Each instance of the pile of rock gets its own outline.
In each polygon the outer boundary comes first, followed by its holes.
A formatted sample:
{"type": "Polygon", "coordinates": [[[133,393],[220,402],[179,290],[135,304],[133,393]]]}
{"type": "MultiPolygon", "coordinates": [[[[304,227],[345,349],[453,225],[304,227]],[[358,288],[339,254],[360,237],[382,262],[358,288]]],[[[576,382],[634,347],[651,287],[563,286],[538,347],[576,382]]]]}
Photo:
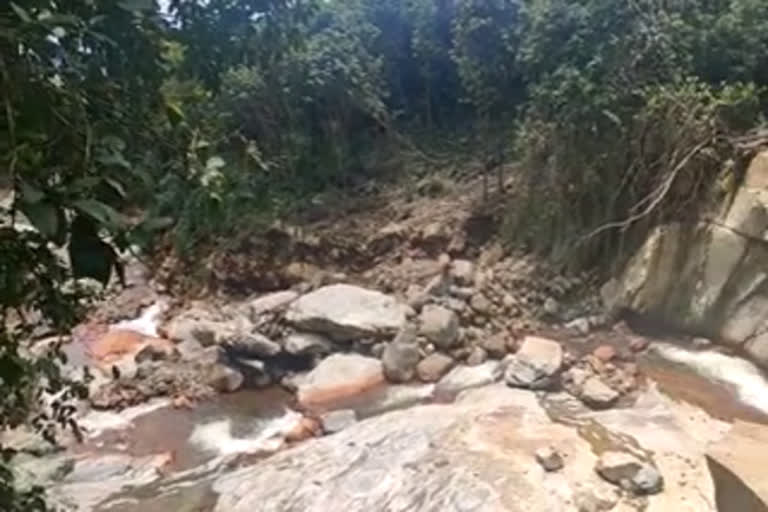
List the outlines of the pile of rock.
{"type": "Polygon", "coordinates": [[[153,396],[183,394],[196,398],[215,392],[231,392],[243,386],[261,388],[278,382],[289,383],[292,374],[315,367],[319,360],[337,352],[351,352],[377,362],[377,377],[366,377],[363,389],[385,380],[398,384],[414,381],[437,382],[458,365],[479,366],[489,359],[502,361],[508,385],[538,390],[558,387],[562,373],[564,386],[591,406],[600,407],[614,403],[623,388],[616,375],[623,375],[611,361],[583,360],[571,368],[559,343],[542,338],[526,337],[521,344],[505,322],[516,315],[517,301],[512,294],[499,288],[487,261],[482,272],[471,262],[442,255],[431,268],[437,273],[423,286],[412,285],[404,299],[354,285],[337,283],[316,287],[302,287],[270,293],[245,302],[218,308],[196,305],[169,320],[161,334],[173,343],[171,354],[156,354],[146,349],[118,365],[112,380],[93,393],[93,403],[101,407],[129,405],[153,396]]]}

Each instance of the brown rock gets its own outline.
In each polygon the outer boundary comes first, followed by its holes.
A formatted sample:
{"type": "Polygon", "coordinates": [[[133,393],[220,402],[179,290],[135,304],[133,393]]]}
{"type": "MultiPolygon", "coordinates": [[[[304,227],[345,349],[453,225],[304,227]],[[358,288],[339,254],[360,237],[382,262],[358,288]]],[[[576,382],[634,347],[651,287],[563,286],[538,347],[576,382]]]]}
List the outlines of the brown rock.
{"type": "Polygon", "coordinates": [[[433,353],[428,356],[417,365],[417,374],[420,380],[427,382],[434,382],[438,380],[444,375],[453,367],[454,363],[453,359],[446,355],[439,353],[433,353]]]}
{"type": "Polygon", "coordinates": [[[639,337],[634,337],[630,342],[629,346],[631,350],[635,352],[639,352],[643,351],[648,347],[649,343],[647,339],[639,337]]]}
{"type": "Polygon", "coordinates": [[[605,363],[609,362],[615,358],[617,354],[615,348],[609,345],[601,345],[594,350],[593,354],[596,358],[605,363]]]}
{"type": "Polygon", "coordinates": [[[299,380],[297,395],[300,405],[307,407],[328,404],[351,397],[378,386],[384,383],[385,379],[381,362],[377,359],[354,354],[333,354],[324,360],[303,378],[299,380]]]}
{"type": "Polygon", "coordinates": [[[297,442],[321,435],[323,431],[322,423],[319,420],[305,416],[289,431],[286,434],[285,438],[287,442],[297,442]]]}

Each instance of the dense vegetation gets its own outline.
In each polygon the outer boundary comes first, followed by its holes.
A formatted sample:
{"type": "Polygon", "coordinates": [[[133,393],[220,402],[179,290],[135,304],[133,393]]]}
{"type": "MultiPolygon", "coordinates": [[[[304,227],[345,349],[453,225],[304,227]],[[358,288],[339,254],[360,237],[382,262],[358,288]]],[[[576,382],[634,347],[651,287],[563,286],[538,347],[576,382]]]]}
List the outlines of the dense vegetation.
{"type": "MultiPolygon", "coordinates": [[[[762,123],[768,74],[768,4],[762,0],[325,0],[169,0],[159,5],[153,0],[18,0],[0,5],[0,185],[14,192],[0,228],[0,428],[18,425],[36,408],[41,381],[51,394],[66,386],[51,360],[26,357],[21,347],[33,327],[60,334],[76,320],[83,293],[73,278],[90,277],[105,283],[117,267],[116,250],[150,241],[157,232],[170,234],[182,255],[204,242],[257,226],[259,221],[302,205],[314,193],[330,190],[352,193],[372,177],[387,177],[403,150],[419,147],[418,155],[445,153],[445,140],[465,140],[462,150],[483,158],[500,146],[507,161],[517,162],[515,196],[506,227],[509,241],[553,256],[578,255],[580,263],[593,264],[662,219],[691,214],[713,191],[712,184],[731,152],[729,137],[762,123]],[[19,229],[17,213],[23,213],[37,230],[19,229]],[[63,263],[57,248],[67,248],[69,263],[63,263]]],[[[0,462],[0,509],[12,511],[45,509],[38,490],[16,493],[7,466],[0,462]]],[[[52,422],[70,426],[69,411],[61,408],[36,422],[49,433],[52,422]]]]}

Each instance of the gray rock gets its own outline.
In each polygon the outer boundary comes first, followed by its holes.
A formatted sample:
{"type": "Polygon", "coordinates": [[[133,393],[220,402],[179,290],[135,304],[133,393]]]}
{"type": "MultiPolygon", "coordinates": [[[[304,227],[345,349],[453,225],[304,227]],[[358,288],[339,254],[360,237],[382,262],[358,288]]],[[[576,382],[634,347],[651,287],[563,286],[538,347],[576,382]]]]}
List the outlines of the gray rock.
{"type": "Polygon", "coordinates": [[[507,336],[503,333],[498,333],[482,340],[481,345],[490,357],[496,359],[503,359],[507,354],[507,336]]]}
{"type": "Polygon", "coordinates": [[[451,275],[457,283],[462,286],[468,286],[473,284],[475,271],[474,264],[467,260],[457,259],[452,262],[451,267],[451,275]]]}
{"type": "Polygon", "coordinates": [[[462,314],[467,311],[468,307],[464,301],[457,299],[453,297],[443,297],[435,300],[438,305],[445,307],[459,314],[462,314]]]}
{"type": "Polygon", "coordinates": [[[323,287],[301,297],[290,305],[285,316],[286,320],[298,329],[325,334],[336,341],[349,341],[363,337],[381,337],[396,334],[406,323],[406,305],[399,303],[392,297],[378,292],[355,286],[344,284],[336,284],[323,287]]]}
{"type": "Polygon", "coordinates": [[[483,363],[487,360],[487,353],[482,347],[476,346],[471,348],[471,350],[466,360],[466,364],[470,366],[475,366],[479,365],[483,363]]]}
{"type": "Polygon", "coordinates": [[[551,447],[543,447],[536,450],[535,454],[535,458],[545,471],[549,472],[558,471],[564,467],[564,462],[562,457],[558,451],[551,447]]]}
{"type": "Polygon", "coordinates": [[[208,368],[207,374],[205,379],[207,384],[217,391],[227,393],[237,391],[243,385],[244,377],[242,373],[229,366],[221,364],[215,364],[208,368]]]}
{"type": "Polygon", "coordinates": [[[350,409],[343,409],[325,413],[320,416],[324,431],[329,434],[335,433],[345,429],[353,425],[357,422],[357,416],[355,411],[350,409]]]}
{"type": "Polygon", "coordinates": [[[492,304],[488,298],[484,295],[480,293],[476,293],[470,300],[470,305],[474,311],[482,315],[487,316],[491,313],[492,304]]]}
{"type": "Polygon", "coordinates": [[[598,376],[588,377],[581,387],[579,398],[587,405],[596,409],[602,409],[610,407],[615,404],[619,397],[619,393],[607,386],[598,376]]]}
{"type": "Polygon", "coordinates": [[[273,292],[250,301],[249,308],[251,318],[254,322],[262,315],[273,312],[285,310],[289,305],[299,297],[298,293],[292,290],[285,290],[283,291],[273,292]]]}
{"type": "Polygon", "coordinates": [[[583,335],[587,335],[591,329],[591,324],[589,318],[585,317],[581,317],[573,320],[565,324],[565,327],[576,331],[583,335]]]}
{"type": "Polygon", "coordinates": [[[171,340],[179,342],[189,340],[194,340],[200,343],[204,346],[209,346],[215,344],[217,339],[217,333],[228,328],[225,323],[212,320],[210,314],[205,311],[193,309],[182,313],[171,320],[166,327],[167,336],[171,340]]]}
{"type": "Polygon", "coordinates": [[[277,343],[258,333],[240,332],[228,335],[221,341],[222,345],[235,354],[245,356],[258,358],[275,356],[282,351],[282,347],[277,343]]]}
{"type": "Polygon", "coordinates": [[[552,297],[548,297],[545,301],[543,307],[544,312],[549,315],[554,316],[559,312],[559,305],[557,301],[552,297]]]}
{"type": "Polygon", "coordinates": [[[438,297],[448,295],[452,284],[452,280],[448,274],[440,273],[429,281],[422,291],[427,296],[434,296],[438,297]]]}
{"type": "Polygon", "coordinates": [[[223,348],[218,346],[205,347],[201,352],[200,352],[196,361],[202,366],[210,366],[218,364],[229,364],[229,358],[223,348]]]}
{"type": "Polygon", "coordinates": [[[663,479],[660,473],[655,467],[646,464],[638,471],[630,481],[630,489],[636,494],[643,495],[660,493],[663,489],[663,479]]]}
{"type": "Polygon", "coordinates": [[[179,356],[179,352],[174,347],[173,352],[154,344],[148,343],[140,350],[135,354],[134,359],[138,365],[145,361],[159,361],[173,358],[179,356]]]}
{"type": "Polygon", "coordinates": [[[454,360],[448,356],[437,352],[429,355],[417,364],[416,372],[420,380],[424,382],[436,382],[448,372],[454,366],[454,360]]]}
{"type": "Polygon", "coordinates": [[[457,366],[440,379],[435,388],[435,395],[453,396],[464,390],[485,386],[493,383],[498,380],[499,374],[498,369],[499,363],[495,361],[490,361],[476,366],[465,366],[461,365],[457,366]]]}
{"type": "Polygon", "coordinates": [[[476,293],[475,289],[471,287],[467,287],[451,286],[450,291],[450,295],[454,296],[464,301],[469,300],[476,293]]]}
{"type": "Polygon", "coordinates": [[[452,347],[458,339],[459,321],[456,313],[448,309],[434,305],[426,305],[422,310],[420,318],[421,323],[419,332],[432,342],[438,347],[444,349],[452,347]]]}
{"type": "Polygon", "coordinates": [[[417,285],[410,285],[406,291],[405,294],[406,301],[409,307],[410,307],[419,312],[423,306],[429,301],[430,297],[422,288],[417,285]]]}
{"type": "Polygon", "coordinates": [[[386,348],[388,344],[384,342],[380,342],[375,344],[370,347],[370,352],[372,356],[381,359],[386,348]]]}
{"type": "Polygon", "coordinates": [[[382,355],[382,362],[384,374],[389,381],[394,382],[406,382],[411,380],[414,376],[416,371],[416,367],[420,360],[420,352],[414,336],[413,342],[396,340],[386,346],[382,355]]]}
{"type": "Polygon", "coordinates": [[[188,339],[176,344],[176,349],[178,352],[181,359],[187,361],[197,360],[201,355],[204,349],[204,347],[196,339],[188,339]]]}
{"type": "Polygon", "coordinates": [[[264,388],[272,385],[272,378],[267,369],[266,365],[263,361],[256,359],[250,359],[238,358],[234,360],[234,365],[244,378],[242,385],[249,388],[264,388]]]}
{"type": "Polygon", "coordinates": [[[638,494],[654,494],[660,492],[663,487],[663,478],[656,468],[632,455],[626,452],[608,451],[601,455],[595,467],[595,471],[608,482],[629,489],[638,494]]]}
{"type": "Polygon", "coordinates": [[[562,347],[555,341],[543,338],[528,336],[524,340],[518,352],[509,358],[506,368],[505,379],[508,385],[515,387],[520,387],[534,389],[542,389],[552,385],[552,378],[560,369],[563,359],[562,347]]]}
{"type": "Polygon", "coordinates": [[[330,353],[333,349],[332,342],[324,336],[313,333],[303,333],[299,332],[288,335],[283,342],[284,348],[287,353],[295,355],[322,355],[330,353]]]}

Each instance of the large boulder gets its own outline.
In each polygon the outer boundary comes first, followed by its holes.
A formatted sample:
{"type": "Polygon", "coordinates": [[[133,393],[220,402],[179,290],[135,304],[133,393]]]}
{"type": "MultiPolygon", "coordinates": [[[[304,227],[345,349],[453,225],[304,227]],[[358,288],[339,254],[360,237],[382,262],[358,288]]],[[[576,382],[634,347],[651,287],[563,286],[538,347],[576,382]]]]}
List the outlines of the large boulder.
{"type": "Polygon", "coordinates": [[[768,151],[756,156],[747,170],[743,183],[725,203],[726,207],[712,221],[689,224],[673,223],[656,228],[618,276],[607,283],[602,290],[603,300],[608,308],[615,311],[627,310],[662,321],[669,325],[743,349],[755,362],[768,369],[768,288],[764,269],[768,254],[768,151]]]}
{"type": "MultiPolygon", "coordinates": [[[[575,429],[551,421],[532,393],[501,387],[489,387],[464,393],[454,404],[419,406],[382,415],[348,426],[341,435],[312,440],[291,450],[280,453],[259,464],[219,478],[212,486],[219,497],[214,512],[249,512],[253,510],[286,510],[285,504],[290,503],[289,509],[303,512],[397,510],[417,512],[440,511],[516,512],[549,511],[577,512],[577,502],[584,493],[597,496],[609,495],[611,486],[591,471],[597,459],[590,445],[575,429]],[[535,454],[542,446],[550,446],[561,454],[566,463],[560,471],[551,474],[535,462],[535,454]]],[[[682,511],[713,512],[712,495],[705,475],[662,494],[649,496],[646,510],[650,512],[682,511]]],[[[633,510],[631,498],[616,496],[618,510],[633,510]]],[[[702,461],[694,460],[688,468],[691,475],[700,475],[702,461]]],[[[659,429],[661,424],[651,417],[649,422],[659,429]]]]}
{"type": "Polygon", "coordinates": [[[379,414],[360,414],[361,420],[354,424],[347,412],[343,433],[308,440],[267,458],[259,457],[216,460],[187,472],[175,473],[163,479],[154,471],[149,482],[137,483],[121,474],[109,479],[96,472],[93,479],[46,486],[51,498],[64,498],[84,512],[128,512],[204,510],[214,512],[289,511],[318,512],[334,511],[363,512],[384,510],[418,512],[446,511],[509,512],[555,511],[567,512],[612,510],[658,512],[682,511],[715,512],[714,490],[703,455],[706,444],[714,439],[719,423],[705,415],[695,416],[684,404],[673,401],[652,390],[641,395],[635,408],[582,412],[573,408],[573,422],[554,422],[533,392],[496,385],[465,392],[449,403],[417,405],[379,414]],[[598,459],[594,447],[606,448],[616,442],[618,450],[642,448],[662,474],[670,475],[663,492],[637,500],[604,481],[593,469],[598,459]],[[535,454],[546,446],[563,456],[563,469],[551,474],[536,463],[535,454]],[[250,465],[238,469],[238,460],[250,465]]]}
{"type": "Polygon", "coordinates": [[[405,325],[407,306],[398,302],[392,297],[379,292],[347,284],[336,284],[320,288],[299,298],[290,305],[286,313],[286,320],[299,329],[324,334],[338,341],[347,341],[362,337],[382,337],[394,335],[405,325]]]}
{"type": "Polygon", "coordinates": [[[707,460],[715,485],[718,509],[723,511],[768,512],[768,473],[765,468],[765,462],[768,451],[768,427],[737,421],[731,431],[720,441],[712,446],[707,454],[707,460]]]}
{"type": "Polygon", "coordinates": [[[323,406],[336,403],[381,385],[385,382],[381,362],[377,359],[355,354],[333,354],[322,361],[310,372],[298,381],[297,395],[299,403],[306,407],[323,406]]]}

